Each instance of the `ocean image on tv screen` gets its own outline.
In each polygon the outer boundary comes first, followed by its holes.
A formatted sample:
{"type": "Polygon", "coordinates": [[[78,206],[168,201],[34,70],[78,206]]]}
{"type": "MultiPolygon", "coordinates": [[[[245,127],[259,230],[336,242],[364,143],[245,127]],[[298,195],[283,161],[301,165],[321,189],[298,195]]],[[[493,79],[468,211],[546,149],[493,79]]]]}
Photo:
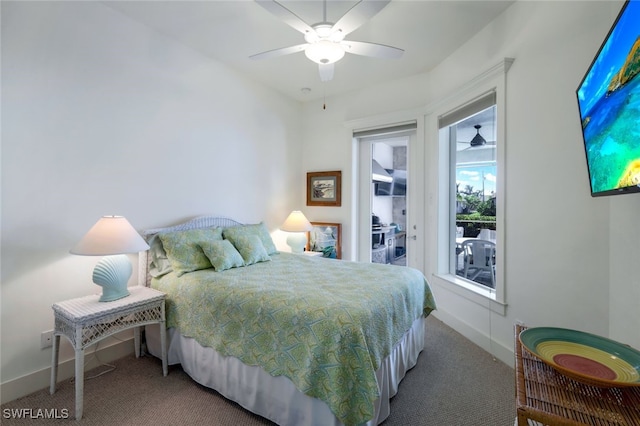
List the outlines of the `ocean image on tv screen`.
{"type": "Polygon", "coordinates": [[[577,91],[592,192],[594,195],[640,185],[640,75],[640,1],[630,1],[606,40],[577,91]]]}

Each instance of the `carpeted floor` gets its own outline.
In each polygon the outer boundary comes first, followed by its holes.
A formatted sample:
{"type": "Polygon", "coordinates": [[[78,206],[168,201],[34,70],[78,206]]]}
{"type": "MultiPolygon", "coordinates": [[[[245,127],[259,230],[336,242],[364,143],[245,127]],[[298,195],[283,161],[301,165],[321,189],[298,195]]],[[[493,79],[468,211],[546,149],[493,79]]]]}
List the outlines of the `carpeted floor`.
{"type": "MultiPolygon", "coordinates": [[[[87,425],[213,425],[217,426],[246,425],[273,425],[269,421],[252,414],[213,391],[197,384],[186,375],[179,366],[170,366],[168,377],[162,377],[160,360],[152,357],[135,358],[131,356],[116,361],[116,370],[85,382],[83,419],[79,422],[74,421],[74,380],[66,380],[58,384],[57,393],[49,395],[48,388],[3,405],[0,423],[4,425],[80,424],[87,425]],[[58,419],[42,419],[43,411],[56,415],[58,419]],[[27,419],[11,418],[17,413],[27,414],[27,419]],[[66,408],[69,418],[63,418],[66,408]]],[[[513,426],[515,416],[515,390],[513,369],[499,361],[433,317],[429,317],[426,346],[414,368],[408,372],[391,404],[391,414],[383,426],[513,426]]],[[[100,368],[86,373],[87,378],[105,368],[100,368]]]]}

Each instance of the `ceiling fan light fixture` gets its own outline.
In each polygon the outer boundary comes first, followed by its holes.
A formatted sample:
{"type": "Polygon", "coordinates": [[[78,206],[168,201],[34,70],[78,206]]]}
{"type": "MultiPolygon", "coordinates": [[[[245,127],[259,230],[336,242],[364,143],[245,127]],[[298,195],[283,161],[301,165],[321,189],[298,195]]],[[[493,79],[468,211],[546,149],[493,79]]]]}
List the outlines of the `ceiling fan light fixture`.
{"type": "Polygon", "coordinates": [[[477,130],[477,133],[470,142],[470,146],[474,147],[479,146],[485,145],[486,144],[486,140],[479,134],[479,130],[482,126],[478,124],[473,127],[477,130]]]}
{"type": "Polygon", "coordinates": [[[325,40],[321,40],[309,46],[305,50],[305,55],[311,60],[319,64],[329,64],[334,63],[341,59],[345,54],[345,50],[340,44],[325,40]]]}

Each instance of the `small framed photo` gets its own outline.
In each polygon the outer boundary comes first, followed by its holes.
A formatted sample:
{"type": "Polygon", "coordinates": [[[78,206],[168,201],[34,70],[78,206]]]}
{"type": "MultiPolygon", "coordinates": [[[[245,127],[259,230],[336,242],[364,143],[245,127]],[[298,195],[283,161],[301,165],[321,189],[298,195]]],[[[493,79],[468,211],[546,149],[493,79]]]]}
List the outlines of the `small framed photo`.
{"type": "Polygon", "coordinates": [[[310,222],[313,228],[308,234],[306,251],[323,252],[323,257],[341,259],[341,224],[337,223],[314,222],[310,222]]]}
{"type": "Polygon", "coordinates": [[[307,173],[307,206],[341,206],[341,171],[331,171],[327,172],[311,172],[307,173]]]}

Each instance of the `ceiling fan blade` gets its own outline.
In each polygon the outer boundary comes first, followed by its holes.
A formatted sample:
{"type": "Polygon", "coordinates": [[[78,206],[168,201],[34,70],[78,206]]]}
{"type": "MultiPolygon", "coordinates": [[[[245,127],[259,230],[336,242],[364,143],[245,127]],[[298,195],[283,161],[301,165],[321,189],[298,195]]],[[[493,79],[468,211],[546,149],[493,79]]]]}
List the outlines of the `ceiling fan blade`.
{"type": "Polygon", "coordinates": [[[389,59],[396,59],[401,57],[405,50],[402,49],[380,44],[366,42],[350,41],[342,41],[341,45],[347,53],[357,54],[358,55],[389,59]]]}
{"type": "Polygon", "coordinates": [[[268,59],[295,53],[303,51],[310,45],[305,43],[303,44],[288,47],[271,50],[257,54],[251,55],[250,58],[256,60],[268,59]]]}
{"type": "Polygon", "coordinates": [[[362,25],[379,12],[391,1],[389,0],[362,0],[357,3],[338,20],[334,25],[332,29],[334,31],[340,31],[344,37],[362,25]]]}
{"type": "Polygon", "coordinates": [[[334,75],[334,63],[329,63],[331,64],[319,64],[319,72],[321,81],[324,82],[332,80],[334,75]]]}
{"type": "Polygon", "coordinates": [[[281,4],[274,0],[255,0],[258,4],[290,26],[303,34],[310,32],[314,32],[313,28],[292,12],[281,4]]]}

